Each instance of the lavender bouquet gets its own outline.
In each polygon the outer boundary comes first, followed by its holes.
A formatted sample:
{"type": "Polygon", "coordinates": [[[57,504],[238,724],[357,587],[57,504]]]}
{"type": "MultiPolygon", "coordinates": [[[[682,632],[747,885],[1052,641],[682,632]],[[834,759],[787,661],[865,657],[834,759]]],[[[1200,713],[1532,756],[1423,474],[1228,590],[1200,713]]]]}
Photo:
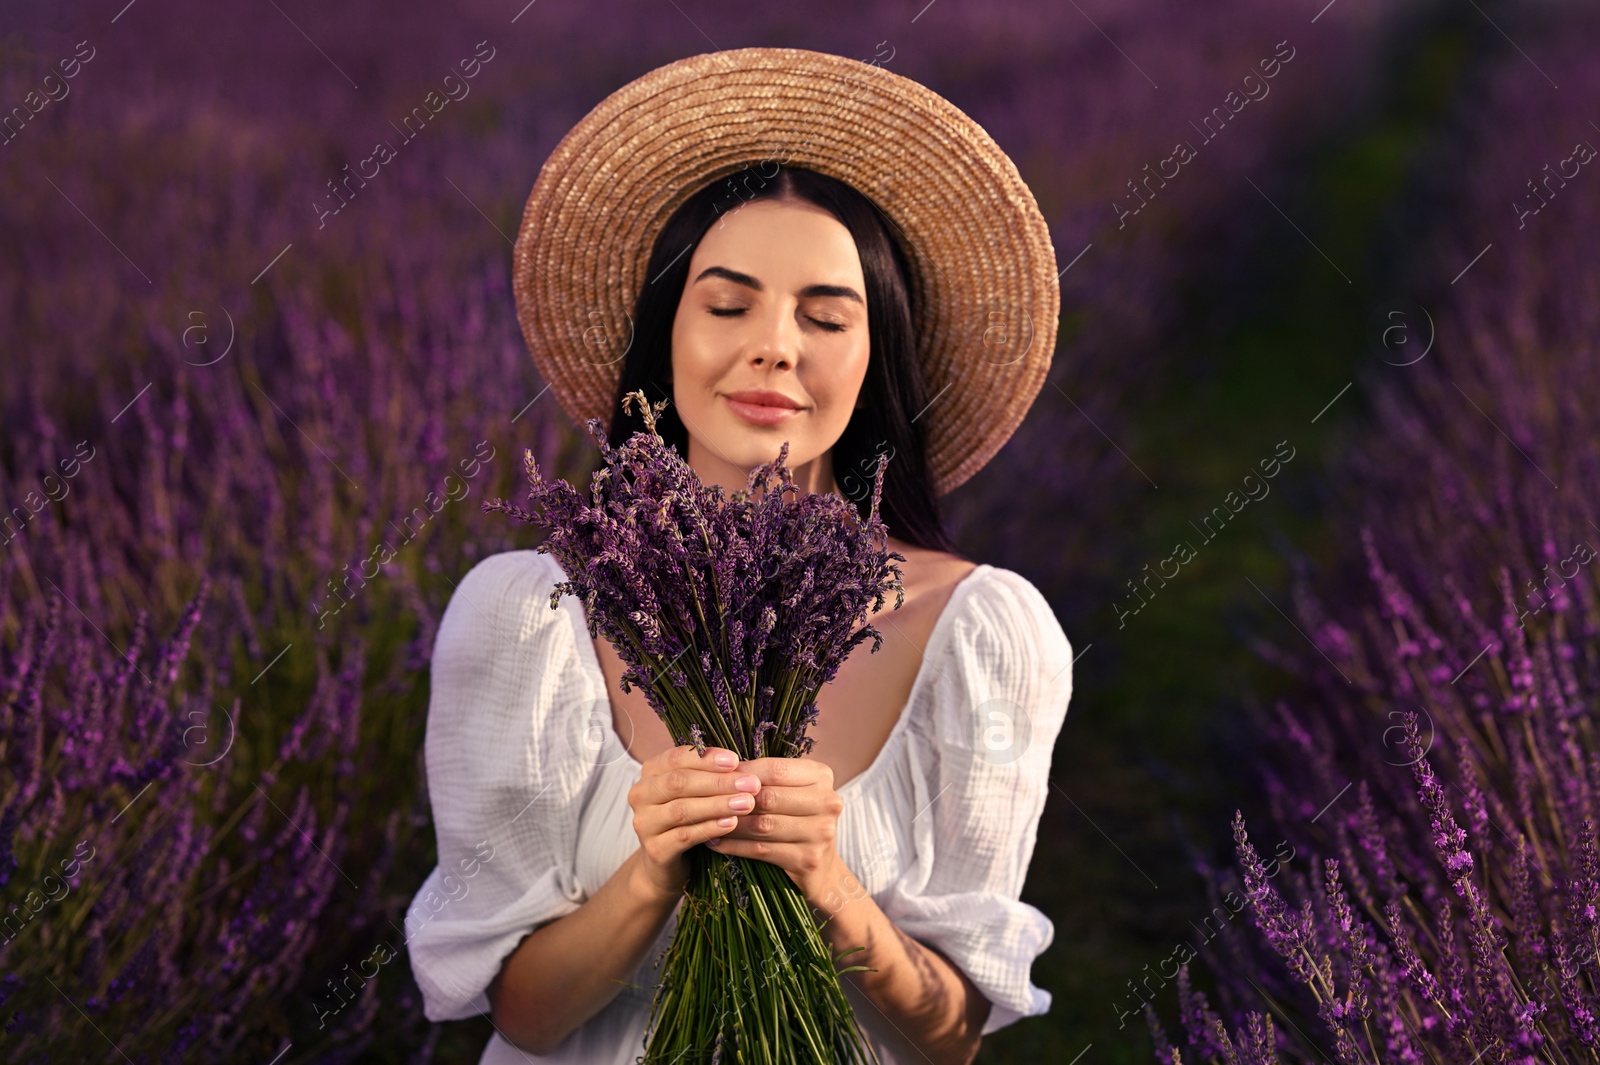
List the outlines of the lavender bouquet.
{"type": "MultiPolygon", "coordinates": [[[[621,688],[641,687],[677,744],[725,746],[745,758],[803,756],[811,751],[816,696],[855,646],[870,637],[877,652],[882,633],[864,622],[893,589],[899,609],[904,587],[878,511],[886,456],[879,456],[868,520],[840,496],[802,492],[786,466],[787,441],[774,462],[752,469],[745,489],[731,493],[705,484],[655,430],[666,401],[651,407],[641,391],[624,397],[624,411],[636,400],[649,430],[612,449],[597,418],[586,423],[601,449],[605,464],[593,474],[589,503],[565,480],[544,480],[530,451],[523,454],[536,514],[494,499],[483,506],[550,529],[542,550],[555,556],[569,576],[551,594],[552,609],[566,593],[583,598],[591,637],[603,631],[627,665],[621,688]]],[[[691,871],[679,920],[654,997],[644,1062],[708,1059],[764,1063],[876,1061],[839,983],[841,972],[870,971],[863,965],[839,970],[802,893],[781,867],[762,861],[718,854],[702,846],[688,852],[691,871]],[[764,973],[758,986],[747,975],[764,973]]]]}

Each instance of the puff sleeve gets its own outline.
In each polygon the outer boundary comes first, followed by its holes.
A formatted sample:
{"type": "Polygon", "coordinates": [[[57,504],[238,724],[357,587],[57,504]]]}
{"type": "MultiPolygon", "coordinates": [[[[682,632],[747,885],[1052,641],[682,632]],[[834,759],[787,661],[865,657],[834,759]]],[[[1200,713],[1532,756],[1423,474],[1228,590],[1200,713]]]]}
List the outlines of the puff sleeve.
{"type": "Polygon", "coordinates": [[[930,715],[914,736],[916,816],[911,824],[916,856],[879,901],[886,914],[911,937],[938,949],[960,968],[992,1003],[983,1034],[1049,1010],[1051,994],[1031,983],[1031,962],[1053,942],[1054,923],[1037,908],[1020,900],[1048,790],[1052,753],[1071,695],[1073,649],[1043,595],[1021,575],[997,567],[970,594],[955,618],[930,715]]]}
{"type": "Polygon", "coordinates": [[[577,756],[564,737],[558,712],[582,694],[576,688],[574,613],[550,607],[549,597],[560,571],[553,558],[524,549],[481,559],[456,586],[440,623],[433,652],[425,742],[426,778],[437,842],[437,864],[418,891],[405,919],[410,961],[430,1021],[459,1019],[490,1011],[485,990],[509,954],[535,926],[575,911],[588,894],[574,872],[578,816],[594,770],[593,760],[577,756]]]}

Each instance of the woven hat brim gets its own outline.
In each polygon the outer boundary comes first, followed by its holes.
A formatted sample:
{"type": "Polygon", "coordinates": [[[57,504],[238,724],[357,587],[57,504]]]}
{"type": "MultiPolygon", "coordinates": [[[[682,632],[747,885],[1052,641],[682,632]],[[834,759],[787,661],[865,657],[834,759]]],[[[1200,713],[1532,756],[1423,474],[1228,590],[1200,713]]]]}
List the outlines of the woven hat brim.
{"type": "Polygon", "coordinates": [[[513,282],[519,321],[529,350],[568,416],[581,425],[590,418],[609,420],[622,359],[632,340],[631,313],[655,239],[666,219],[694,190],[748,166],[778,163],[808,168],[845,181],[876,203],[886,215],[910,265],[918,349],[929,386],[929,403],[913,417],[926,423],[929,463],[936,494],[951,492],[991,459],[1020,424],[1046,379],[1056,339],[1060,300],[1055,255],[1044,216],[1014,164],[981,127],[947,100],[913,80],[858,60],[796,48],[746,48],[692,56],[651,71],[608,96],[563,137],[541,170],[525,207],[513,255],[513,282]]]}

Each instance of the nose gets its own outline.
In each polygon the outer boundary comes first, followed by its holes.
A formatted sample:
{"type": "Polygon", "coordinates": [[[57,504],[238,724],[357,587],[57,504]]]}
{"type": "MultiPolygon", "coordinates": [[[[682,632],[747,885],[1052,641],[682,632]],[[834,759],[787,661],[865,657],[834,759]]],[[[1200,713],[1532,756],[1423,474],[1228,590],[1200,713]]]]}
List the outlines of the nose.
{"type": "Polygon", "coordinates": [[[762,313],[756,334],[752,337],[749,358],[753,365],[769,369],[779,367],[793,368],[797,358],[801,332],[796,320],[797,306],[784,306],[781,301],[776,301],[762,313]]]}

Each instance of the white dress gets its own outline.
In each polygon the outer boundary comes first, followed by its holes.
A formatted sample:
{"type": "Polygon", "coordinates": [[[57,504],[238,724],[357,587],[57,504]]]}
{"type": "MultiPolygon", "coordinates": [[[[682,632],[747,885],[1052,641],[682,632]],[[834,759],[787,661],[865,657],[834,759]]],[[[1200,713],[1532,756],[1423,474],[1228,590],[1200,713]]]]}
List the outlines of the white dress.
{"type": "MultiPolygon", "coordinates": [[[[553,557],[527,549],[491,555],[473,566],[450,599],[436,636],[425,744],[426,772],[439,860],[413,900],[405,921],[411,966],[430,1021],[466,1018],[490,1011],[485,989],[513,949],[538,925],[573,912],[639,847],[626,794],[641,770],[614,729],[606,684],[577,598],[565,595],[553,611],[548,596],[565,574],[553,557]]],[[[834,843],[842,859],[890,919],[912,938],[940,948],[992,1003],[983,1034],[1049,1009],[1052,995],[1030,982],[1031,961],[1053,942],[1054,925],[1040,910],[1019,900],[1047,793],[1052,750],[1069,704],[1073,649],[1044,597],[1028,580],[1011,570],[980,564],[959,583],[936,623],[909,698],[881,751],[866,770],[835,788],[844,802],[834,843]]],[[[628,987],[549,1055],[533,1055],[492,1034],[479,1065],[538,1063],[632,1065],[642,1053],[657,965],[677,925],[674,911],[628,987]]],[[[886,1017],[845,977],[859,1023],[885,1065],[897,1065],[886,1017]]]]}

